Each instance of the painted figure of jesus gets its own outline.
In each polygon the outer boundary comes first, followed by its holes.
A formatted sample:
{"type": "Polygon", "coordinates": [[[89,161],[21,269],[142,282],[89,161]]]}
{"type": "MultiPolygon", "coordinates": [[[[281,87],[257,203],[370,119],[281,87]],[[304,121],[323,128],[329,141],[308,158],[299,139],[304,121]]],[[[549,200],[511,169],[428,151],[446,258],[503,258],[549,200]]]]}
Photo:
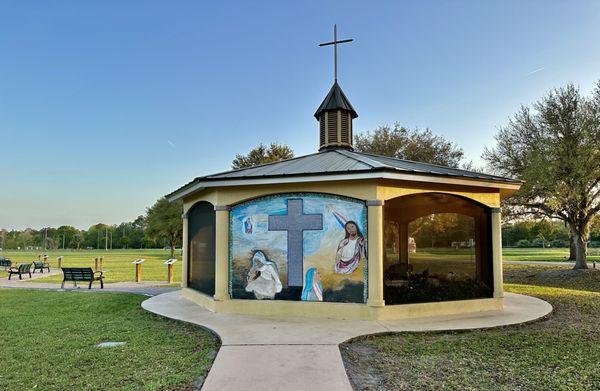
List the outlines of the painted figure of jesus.
{"type": "Polygon", "coordinates": [[[366,259],[366,243],[364,237],[355,221],[350,220],[346,222],[344,226],[345,232],[345,238],[341,240],[338,246],[335,259],[335,273],[340,274],[352,274],[360,264],[361,257],[366,259]]]}

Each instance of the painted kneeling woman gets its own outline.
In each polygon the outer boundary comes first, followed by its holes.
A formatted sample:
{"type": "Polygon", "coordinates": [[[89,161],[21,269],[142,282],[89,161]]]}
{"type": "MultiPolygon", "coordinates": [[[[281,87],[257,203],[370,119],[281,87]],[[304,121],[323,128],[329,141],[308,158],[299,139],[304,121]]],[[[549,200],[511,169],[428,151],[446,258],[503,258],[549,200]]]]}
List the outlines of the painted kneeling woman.
{"type": "Polygon", "coordinates": [[[282,292],[282,284],[279,277],[277,266],[274,262],[270,261],[262,251],[259,250],[254,253],[252,260],[252,265],[247,274],[247,284],[245,288],[246,292],[253,292],[257,299],[273,299],[277,293],[282,292]]]}
{"type": "Polygon", "coordinates": [[[309,269],[306,273],[304,287],[301,298],[301,300],[306,301],[323,301],[323,292],[320,273],[319,274],[317,269],[313,267],[309,269]]]}
{"type": "Polygon", "coordinates": [[[356,270],[360,263],[361,257],[366,259],[366,242],[363,235],[355,222],[350,220],[346,222],[344,226],[345,232],[345,238],[341,240],[338,246],[335,259],[335,273],[340,274],[351,274],[356,270]]]}

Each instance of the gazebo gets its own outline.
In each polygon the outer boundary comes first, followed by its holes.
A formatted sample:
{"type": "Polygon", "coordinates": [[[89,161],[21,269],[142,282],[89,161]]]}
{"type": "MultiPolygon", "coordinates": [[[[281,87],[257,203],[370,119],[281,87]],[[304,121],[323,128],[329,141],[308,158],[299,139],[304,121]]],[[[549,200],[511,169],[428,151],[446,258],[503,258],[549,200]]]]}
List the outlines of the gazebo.
{"type": "Polygon", "coordinates": [[[500,201],[518,190],[521,183],[512,179],[441,166],[357,152],[353,150],[353,119],[358,116],[336,80],[315,115],[319,123],[319,151],[313,154],[259,166],[198,177],[167,196],[170,201],[183,200],[183,294],[209,310],[220,313],[371,319],[398,319],[415,316],[442,315],[501,309],[503,305],[500,201]]]}

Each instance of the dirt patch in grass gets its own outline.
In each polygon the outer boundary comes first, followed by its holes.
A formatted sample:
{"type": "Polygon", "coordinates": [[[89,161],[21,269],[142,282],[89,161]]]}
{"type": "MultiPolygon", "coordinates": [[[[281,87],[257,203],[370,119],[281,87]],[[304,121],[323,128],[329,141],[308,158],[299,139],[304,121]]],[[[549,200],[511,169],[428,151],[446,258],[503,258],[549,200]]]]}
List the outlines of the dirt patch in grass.
{"type": "Polygon", "coordinates": [[[504,265],[504,279],[505,283],[512,283],[562,288],[600,292],[600,269],[592,269],[574,270],[570,267],[535,265],[504,265]]]}

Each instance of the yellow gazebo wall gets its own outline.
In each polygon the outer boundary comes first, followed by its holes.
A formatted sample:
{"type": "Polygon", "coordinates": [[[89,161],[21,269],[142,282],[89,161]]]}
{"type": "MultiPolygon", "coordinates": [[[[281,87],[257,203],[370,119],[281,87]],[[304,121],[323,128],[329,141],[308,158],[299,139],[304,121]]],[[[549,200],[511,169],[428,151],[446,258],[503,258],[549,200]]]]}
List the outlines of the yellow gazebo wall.
{"type": "Polygon", "coordinates": [[[471,187],[460,185],[455,185],[371,179],[350,181],[295,183],[226,187],[205,189],[184,199],[184,216],[198,201],[207,201],[213,204],[216,210],[215,279],[215,295],[212,297],[186,287],[187,275],[187,220],[184,218],[184,247],[182,284],[184,296],[214,312],[263,315],[302,316],[362,319],[398,319],[410,317],[441,315],[502,309],[502,296],[501,245],[499,213],[492,213],[492,230],[494,298],[445,302],[385,306],[383,296],[383,206],[386,200],[406,195],[433,192],[452,194],[471,199],[499,211],[500,189],[471,187]],[[367,304],[308,302],[294,301],[229,299],[229,207],[248,200],[268,195],[299,192],[309,192],[331,194],[350,197],[366,201],[368,206],[368,276],[369,293],[367,304]]]}

